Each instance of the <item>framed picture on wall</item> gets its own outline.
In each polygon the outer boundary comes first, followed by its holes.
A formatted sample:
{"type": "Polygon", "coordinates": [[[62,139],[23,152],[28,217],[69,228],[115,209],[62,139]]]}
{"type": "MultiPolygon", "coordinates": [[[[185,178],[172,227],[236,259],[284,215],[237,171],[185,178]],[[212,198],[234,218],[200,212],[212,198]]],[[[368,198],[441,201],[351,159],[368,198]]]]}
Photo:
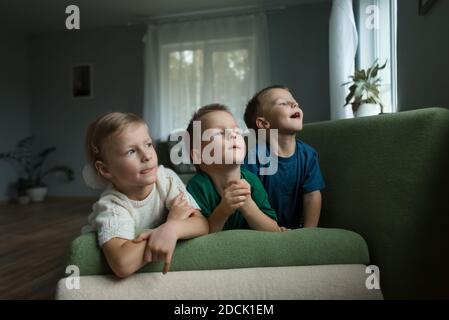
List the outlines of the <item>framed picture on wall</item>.
{"type": "Polygon", "coordinates": [[[77,98],[89,98],[93,97],[92,74],[92,64],[81,64],[79,65],[73,65],[71,72],[71,93],[72,97],[77,98]]]}
{"type": "Polygon", "coordinates": [[[435,5],[438,0],[418,0],[418,7],[419,15],[422,16],[426,15],[432,8],[435,5]]]}

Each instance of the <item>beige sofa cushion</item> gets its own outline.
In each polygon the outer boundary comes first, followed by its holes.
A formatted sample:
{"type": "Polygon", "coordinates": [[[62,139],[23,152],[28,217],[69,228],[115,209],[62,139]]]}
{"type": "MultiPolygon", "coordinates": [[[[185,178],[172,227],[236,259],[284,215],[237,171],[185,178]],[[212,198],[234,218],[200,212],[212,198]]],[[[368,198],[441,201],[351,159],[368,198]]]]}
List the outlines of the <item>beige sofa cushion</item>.
{"type": "Polygon", "coordinates": [[[67,289],[66,278],[59,280],[57,288],[57,299],[117,299],[186,300],[236,300],[249,299],[253,300],[266,299],[283,299],[287,300],[296,299],[383,299],[381,290],[368,290],[365,285],[368,276],[365,272],[366,265],[351,265],[330,265],[256,268],[170,272],[165,275],[161,273],[151,273],[135,274],[125,279],[119,279],[114,276],[80,276],[80,289],[67,289]]]}

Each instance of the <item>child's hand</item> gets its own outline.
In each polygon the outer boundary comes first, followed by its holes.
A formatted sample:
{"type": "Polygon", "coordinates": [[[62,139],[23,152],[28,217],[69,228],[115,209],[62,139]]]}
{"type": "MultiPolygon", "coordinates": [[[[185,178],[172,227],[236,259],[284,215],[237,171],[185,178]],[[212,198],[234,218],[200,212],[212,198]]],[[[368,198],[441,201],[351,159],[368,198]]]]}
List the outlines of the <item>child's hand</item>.
{"type": "Polygon", "coordinates": [[[230,215],[237,209],[243,206],[247,200],[250,196],[251,192],[249,184],[244,180],[240,179],[240,180],[229,183],[231,184],[226,188],[224,189],[222,197],[220,204],[229,215],[230,215]]]}
{"type": "Polygon", "coordinates": [[[252,197],[251,196],[251,186],[246,180],[242,179],[240,181],[243,187],[244,186],[249,192],[249,194],[247,198],[242,206],[242,210],[250,209],[249,208],[253,201],[252,197]]]}
{"type": "Polygon", "coordinates": [[[184,199],[184,193],[180,192],[173,202],[172,206],[168,215],[167,220],[175,219],[182,220],[189,218],[197,209],[193,208],[189,203],[185,197],[184,199]]]}
{"type": "Polygon", "coordinates": [[[178,237],[171,223],[165,223],[155,229],[149,230],[144,232],[132,242],[136,243],[147,240],[147,246],[144,253],[144,262],[160,261],[164,261],[163,274],[168,273],[173,253],[174,252],[178,237]]]}
{"type": "Polygon", "coordinates": [[[133,240],[134,243],[138,243],[148,239],[153,231],[155,229],[147,229],[141,233],[137,238],[133,240]]]}

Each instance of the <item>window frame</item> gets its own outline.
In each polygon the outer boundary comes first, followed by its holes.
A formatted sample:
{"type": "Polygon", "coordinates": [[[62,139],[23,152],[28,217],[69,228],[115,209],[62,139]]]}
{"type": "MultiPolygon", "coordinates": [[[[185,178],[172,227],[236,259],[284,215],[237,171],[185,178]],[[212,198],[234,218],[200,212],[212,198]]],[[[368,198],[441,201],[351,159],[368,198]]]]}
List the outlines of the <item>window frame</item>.
{"type": "Polygon", "coordinates": [[[386,85],[383,85],[381,91],[385,94],[386,89],[390,91],[388,94],[389,98],[383,103],[387,103],[388,111],[394,113],[398,111],[397,72],[397,0],[358,0],[356,4],[356,21],[359,37],[359,41],[356,59],[356,69],[366,69],[373,63],[376,58],[380,57],[379,63],[383,63],[388,58],[387,70],[380,71],[381,77],[387,71],[387,76],[386,85]],[[365,24],[368,14],[366,10],[368,6],[376,6],[379,20],[374,19],[377,26],[373,29],[368,29],[365,24]],[[380,14],[385,11],[389,14],[380,14]]]}
{"type": "MultiPolygon", "coordinates": [[[[200,86],[202,100],[195,110],[196,110],[208,101],[212,101],[213,85],[208,79],[213,79],[213,56],[215,52],[223,52],[235,50],[247,50],[248,54],[248,63],[253,72],[249,77],[255,77],[255,45],[256,37],[250,36],[217,39],[188,42],[164,44],[160,46],[159,55],[159,62],[161,67],[161,71],[159,76],[160,86],[159,91],[161,107],[160,118],[161,123],[167,123],[167,119],[172,119],[175,111],[173,107],[169,103],[168,95],[171,89],[163,87],[169,83],[167,77],[169,74],[169,59],[171,52],[203,50],[203,80],[200,86]],[[207,93],[205,97],[203,93],[207,93]]],[[[167,129],[162,130],[162,141],[166,141],[170,133],[175,130],[182,128],[172,128],[170,123],[167,129]]],[[[186,126],[188,120],[186,118],[186,126]]]]}

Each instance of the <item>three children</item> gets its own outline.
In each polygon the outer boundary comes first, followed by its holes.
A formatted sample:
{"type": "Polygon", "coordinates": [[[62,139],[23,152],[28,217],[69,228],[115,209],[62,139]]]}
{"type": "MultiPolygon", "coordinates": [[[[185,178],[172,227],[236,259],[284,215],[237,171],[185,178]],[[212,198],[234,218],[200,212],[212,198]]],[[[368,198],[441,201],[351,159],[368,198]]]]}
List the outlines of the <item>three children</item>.
{"type": "Polygon", "coordinates": [[[261,175],[262,163],[249,163],[245,142],[233,116],[227,107],[215,103],[201,108],[193,115],[187,129],[190,138],[189,153],[199,172],[189,181],[186,189],[180,179],[173,171],[157,165],[157,158],[147,126],[142,119],[132,114],[122,113],[112,113],[102,116],[89,126],[86,141],[86,149],[90,164],[109,185],[95,204],[89,218],[89,225],[83,228],[83,232],[96,231],[99,243],[111,268],[118,277],[125,277],[133,273],[150,261],[164,261],[164,273],[168,271],[172,256],[178,239],[187,239],[223,230],[247,228],[263,231],[284,231],[288,228],[317,227],[319,219],[321,206],[321,190],[324,186],[316,153],[313,148],[296,139],[296,135],[302,128],[302,111],[287,87],[276,86],[264,89],[255,95],[248,104],[245,113],[247,128],[277,130],[279,139],[271,143],[276,145],[277,154],[271,154],[268,150],[269,141],[259,141],[255,149],[247,150],[249,154],[262,150],[278,160],[278,170],[272,175],[261,175]],[[201,130],[195,130],[196,124],[201,130]],[[201,143],[194,144],[195,139],[201,143]]]}

